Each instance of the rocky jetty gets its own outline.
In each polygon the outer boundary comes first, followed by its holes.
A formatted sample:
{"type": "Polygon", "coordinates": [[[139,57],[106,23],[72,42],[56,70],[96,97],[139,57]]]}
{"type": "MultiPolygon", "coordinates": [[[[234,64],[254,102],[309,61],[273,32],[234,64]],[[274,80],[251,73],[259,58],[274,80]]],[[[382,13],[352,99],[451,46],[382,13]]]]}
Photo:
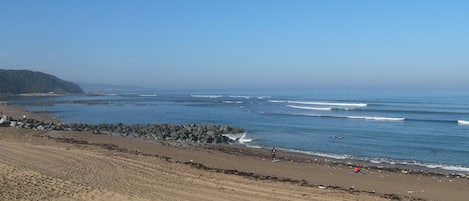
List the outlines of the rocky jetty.
{"type": "Polygon", "coordinates": [[[100,124],[96,125],[79,123],[77,124],[47,123],[33,119],[23,119],[19,120],[9,119],[2,122],[4,126],[8,120],[10,127],[25,128],[30,129],[52,131],[78,131],[91,132],[95,134],[103,134],[117,136],[123,136],[133,138],[146,138],[155,140],[187,142],[204,143],[229,143],[234,141],[223,134],[236,134],[245,132],[242,128],[220,125],[197,125],[193,124],[189,125],[159,124],[148,124],[142,125],[138,124],[132,125],[125,125],[121,123],[117,124],[100,124]]]}

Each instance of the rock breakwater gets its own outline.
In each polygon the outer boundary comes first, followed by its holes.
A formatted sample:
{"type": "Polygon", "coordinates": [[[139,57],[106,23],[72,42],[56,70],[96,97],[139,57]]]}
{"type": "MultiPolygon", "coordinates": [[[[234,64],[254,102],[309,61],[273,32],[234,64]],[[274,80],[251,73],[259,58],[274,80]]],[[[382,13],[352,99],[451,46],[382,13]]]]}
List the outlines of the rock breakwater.
{"type": "Polygon", "coordinates": [[[24,119],[18,120],[12,119],[8,119],[9,124],[4,124],[8,121],[4,120],[3,124],[12,127],[51,131],[77,131],[90,132],[96,134],[103,134],[117,136],[122,136],[132,138],[146,138],[155,140],[203,143],[230,143],[235,141],[225,136],[225,134],[236,134],[246,132],[241,128],[223,125],[198,125],[194,124],[186,125],[162,124],[142,124],[126,125],[121,123],[115,124],[96,124],[98,125],[79,123],[72,124],[54,123],[47,123],[33,119],[24,119]]]}

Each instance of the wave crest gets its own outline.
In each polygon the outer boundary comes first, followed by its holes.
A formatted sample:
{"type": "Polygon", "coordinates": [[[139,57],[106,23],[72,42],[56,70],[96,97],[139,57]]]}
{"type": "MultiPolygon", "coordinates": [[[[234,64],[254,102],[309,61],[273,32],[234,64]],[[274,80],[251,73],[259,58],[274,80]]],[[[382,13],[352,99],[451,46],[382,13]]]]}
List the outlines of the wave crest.
{"type": "Polygon", "coordinates": [[[347,103],[331,102],[327,102],[309,101],[286,101],[289,103],[299,104],[310,105],[318,105],[329,106],[333,106],[358,107],[367,107],[368,104],[364,103],[347,103]]]}
{"type": "Polygon", "coordinates": [[[223,103],[228,104],[241,104],[244,102],[240,101],[222,101],[223,103]]]}
{"type": "Polygon", "coordinates": [[[220,98],[224,96],[222,95],[190,95],[191,97],[198,98],[220,98]]]}
{"type": "Polygon", "coordinates": [[[231,95],[228,97],[233,98],[239,98],[250,99],[251,97],[252,96],[248,96],[236,95],[231,95]]]}
{"type": "Polygon", "coordinates": [[[403,118],[387,117],[379,117],[363,116],[348,116],[345,118],[356,119],[363,119],[368,120],[385,121],[403,121],[407,118],[403,118]]]}
{"type": "Polygon", "coordinates": [[[457,120],[458,124],[463,125],[469,125],[469,121],[463,120],[458,120],[458,122],[457,120]]]}
{"type": "Polygon", "coordinates": [[[269,102],[276,103],[285,103],[288,101],[282,100],[268,100],[269,102]]]}
{"type": "Polygon", "coordinates": [[[316,107],[300,106],[294,105],[287,105],[287,107],[289,107],[299,109],[313,110],[317,110],[326,111],[332,110],[332,108],[328,108],[316,107]]]}

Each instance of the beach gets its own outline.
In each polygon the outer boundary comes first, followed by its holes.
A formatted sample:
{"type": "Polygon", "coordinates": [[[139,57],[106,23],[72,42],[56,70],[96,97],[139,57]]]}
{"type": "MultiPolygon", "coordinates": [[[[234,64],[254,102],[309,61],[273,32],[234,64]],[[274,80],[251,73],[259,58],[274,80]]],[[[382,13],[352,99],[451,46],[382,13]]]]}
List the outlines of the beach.
{"type": "MultiPolygon", "coordinates": [[[[251,148],[237,145],[215,144],[190,144],[93,134],[84,132],[50,131],[42,131],[9,127],[0,127],[0,184],[0,200],[7,200],[443,200],[466,200],[469,195],[469,179],[464,175],[418,171],[405,168],[386,168],[358,162],[347,162],[318,157],[278,151],[279,162],[272,162],[269,150],[251,148]],[[362,167],[362,174],[352,173],[355,166],[362,167]]],[[[23,109],[10,106],[0,106],[0,112],[18,119],[24,115],[43,121],[60,121],[43,114],[30,113],[23,109]]]]}

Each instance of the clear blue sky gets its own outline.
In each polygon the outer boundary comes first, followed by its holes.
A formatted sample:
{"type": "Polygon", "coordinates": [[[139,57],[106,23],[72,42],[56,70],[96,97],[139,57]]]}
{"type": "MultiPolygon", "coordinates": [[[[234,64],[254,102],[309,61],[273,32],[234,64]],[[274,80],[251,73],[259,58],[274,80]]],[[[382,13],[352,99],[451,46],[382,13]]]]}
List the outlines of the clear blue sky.
{"type": "Polygon", "coordinates": [[[0,0],[0,69],[27,69],[49,73],[64,79],[76,82],[143,86],[159,89],[247,89],[306,88],[456,88],[469,89],[469,1],[391,0],[366,1],[348,0],[263,0],[246,1],[238,0],[178,0],[150,1],[60,0],[56,1],[38,0],[0,0]]]}

